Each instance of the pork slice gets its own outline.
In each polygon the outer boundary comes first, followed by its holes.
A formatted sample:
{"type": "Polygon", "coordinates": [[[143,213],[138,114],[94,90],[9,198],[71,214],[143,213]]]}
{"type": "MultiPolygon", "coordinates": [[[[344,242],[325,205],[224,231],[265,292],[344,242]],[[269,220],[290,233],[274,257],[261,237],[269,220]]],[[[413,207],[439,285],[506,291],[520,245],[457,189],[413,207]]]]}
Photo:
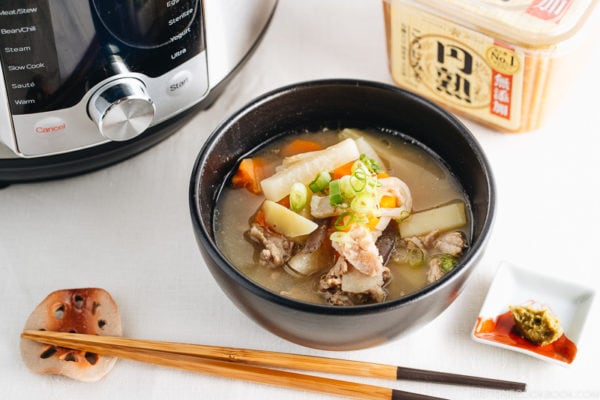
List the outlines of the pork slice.
{"type": "Polygon", "coordinates": [[[382,302],[385,298],[387,294],[384,288],[391,278],[391,273],[389,269],[384,267],[381,274],[370,276],[363,274],[351,266],[341,255],[328,273],[321,278],[319,286],[321,290],[330,304],[335,305],[342,306],[382,302]]]}
{"type": "Polygon", "coordinates": [[[411,192],[408,186],[405,182],[400,179],[396,177],[389,177],[377,180],[381,185],[380,189],[382,193],[395,197],[400,205],[400,211],[405,211],[412,212],[412,197],[411,192]]]}
{"type": "Polygon", "coordinates": [[[376,302],[382,302],[385,298],[386,294],[383,288],[384,282],[383,275],[368,276],[354,269],[353,269],[342,275],[341,290],[342,292],[356,294],[367,294],[376,302]]]}
{"type": "Polygon", "coordinates": [[[372,276],[377,275],[382,273],[383,265],[383,260],[375,243],[375,239],[368,228],[359,224],[354,224],[349,231],[339,236],[337,240],[332,241],[332,247],[357,270],[366,275],[372,276]]]}
{"type": "Polygon", "coordinates": [[[425,235],[420,237],[419,239],[424,249],[425,248],[430,249],[434,247],[436,241],[440,235],[440,231],[436,229],[432,231],[425,235]]]}
{"type": "Polygon", "coordinates": [[[261,225],[253,222],[248,233],[249,237],[258,244],[262,246],[259,256],[260,264],[266,266],[273,268],[281,267],[290,259],[294,251],[294,242],[284,236],[272,231],[261,225]]]}
{"type": "Polygon", "coordinates": [[[440,258],[437,257],[433,257],[429,262],[427,274],[426,273],[427,281],[428,283],[432,283],[436,281],[441,278],[444,274],[444,272],[441,267],[441,262],[440,258]]]}
{"type": "Polygon", "coordinates": [[[465,235],[461,231],[446,232],[435,240],[434,245],[434,249],[440,252],[440,253],[449,254],[453,256],[460,256],[465,248],[467,247],[467,243],[465,235]]]}
{"type": "Polygon", "coordinates": [[[343,211],[341,208],[335,207],[330,204],[329,196],[321,196],[314,194],[311,198],[310,209],[312,216],[316,218],[328,218],[334,216],[340,215],[343,211]]]}
{"type": "Polygon", "coordinates": [[[349,266],[346,262],[343,257],[339,257],[333,267],[329,270],[327,274],[322,277],[319,283],[319,287],[321,291],[328,291],[330,292],[337,291],[341,288],[342,278],[343,274],[347,271],[349,266]]]}

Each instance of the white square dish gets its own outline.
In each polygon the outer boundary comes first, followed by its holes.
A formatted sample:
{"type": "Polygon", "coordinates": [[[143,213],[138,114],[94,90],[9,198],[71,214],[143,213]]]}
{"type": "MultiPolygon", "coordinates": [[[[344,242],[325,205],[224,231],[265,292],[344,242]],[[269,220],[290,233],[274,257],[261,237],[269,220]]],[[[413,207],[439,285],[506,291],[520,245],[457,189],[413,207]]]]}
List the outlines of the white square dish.
{"type": "Polygon", "coordinates": [[[516,351],[547,361],[557,363],[564,366],[573,362],[586,319],[595,294],[594,290],[576,283],[564,281],[504,262],[502,262],[489,290],[471,335],[472,339],[478,342],[516,351]],[[501,332],[497,329],[490,330],[490,327],[499,327],[503,321],[507,321],[508,306],[533,303],[547,307],[557,316],[564,331],[566,338],[562,337],[553,344],[545,346],[538,346],[532,345],[514,333],[501,332]],[[566,352],[565,345],[571,346],[569,357],[564,357],[561,352],[566,352]],[[558,349],[560,341],[561,350],[548,347],[553,345],[558,349]],[[501,320],[503,314],[505,318],[501,320]]]}

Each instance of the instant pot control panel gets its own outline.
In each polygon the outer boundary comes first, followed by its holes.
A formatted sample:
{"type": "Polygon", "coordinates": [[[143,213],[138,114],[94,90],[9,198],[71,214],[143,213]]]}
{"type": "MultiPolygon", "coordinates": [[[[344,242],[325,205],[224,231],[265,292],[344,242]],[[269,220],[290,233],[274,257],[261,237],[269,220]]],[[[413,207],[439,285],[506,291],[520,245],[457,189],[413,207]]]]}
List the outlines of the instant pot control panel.
{"type": "Polygon", "coordinates": [[[75,151],[111,141],[125,141],[143,133],[146,129],[172,117],[202,100],[209,91],[207,56],[203,25],[203,8],[200,0],[149,0],[141,1],[107,0],[68,1],[64,0],[3,0],[0,5],[0,141],[20,157],[37,157],[75,151]]]}

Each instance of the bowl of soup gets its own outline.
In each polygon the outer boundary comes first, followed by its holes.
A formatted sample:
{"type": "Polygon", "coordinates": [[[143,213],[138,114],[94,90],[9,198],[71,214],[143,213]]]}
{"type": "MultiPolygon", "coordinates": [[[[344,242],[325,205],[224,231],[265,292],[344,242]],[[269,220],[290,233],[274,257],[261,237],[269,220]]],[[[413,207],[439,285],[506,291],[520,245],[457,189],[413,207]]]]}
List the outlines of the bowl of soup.
{"type": "Polygon", "coordinates": [[[246,105],[217,127],[200,150],[191,177],[189,199],[194,232],[203,260],[223,292],[243,313],[274,334],[304,346],[330,350],[346,350],[375,346],[416,330],[440,315],[460,295],[483,253],[492,229],[496,202],[493,176],[485,154],[472,134],[457,118],[418,95],[383,83],[360,80],[339,79],[311,81],[286,86],[263,95],[246,105]]]}

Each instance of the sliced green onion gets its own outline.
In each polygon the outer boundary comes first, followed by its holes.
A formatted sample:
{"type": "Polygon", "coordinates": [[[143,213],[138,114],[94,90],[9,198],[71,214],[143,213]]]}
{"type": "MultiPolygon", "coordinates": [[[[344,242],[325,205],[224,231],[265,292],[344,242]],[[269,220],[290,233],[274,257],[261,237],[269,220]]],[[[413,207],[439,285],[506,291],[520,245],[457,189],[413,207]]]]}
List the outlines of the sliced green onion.
{"type": "Polygon", "coordinates": [[[439,255],[438,257],[440,261],[440,266],[443,271],[447,273],[455,267],[457,263],[457,261],[455,257],[449,254],[442,254],[444,255],[439,255]]]}
{"type": "Polygon", "coordinates": [[[332,242],[343,242],[347,236],[347,233],[342,231],[337,231],[332,233],[331,233],[330,237],[329,237],[332,242]]]}
{"type": "Polygon", "coordinates": [[[359,193],[351,202],[350,207],[356,212],[362,214],[373,214],[377,206],[377,202],[375,196],[371,193],[359,193]]]}
{"type": "Polygon", "coordinates": [[[352,188],[351,179],[352,179],[350,175],[345,175],[339,179],[340,183],[341,192],[344,199],[349,200],[353,198],[356,194],[356,193],[353,187],[352,188]]]}
{"type": "Polygon", "coordinates": [[[414,247],[411,247],[407,249],[407,261],[410,266],[414,268],[421,267],[419,266],[423,265],[424,259],[424,254],[422,250],[418,248],[414,247]]]}
{"type": "Polygon", "coordinates": [[[307,203],[308,196],[308,192],[306,186],[299,182],[295,182],[291,187],[289,196],[290,205],[290,209],[295,212],[299,212],[303,210],[307,203]]]}
{"type": "Polygon", "coordinates": [[[398,222],[400,222],[404,220],[410,216],[410,212],[407,210],[402,210],[399,217],[395,220],[398,222]]]}
{"type": "Polygon", "coordinates": [[[352,164],[351,171],[353,173],[358,170],[363,169],[363,170],[366,169],[360,160],[357,160],[352,164]]]}
{"type": "Polygon", "coordinates": [[[353,175],[355,178],[356,179],[360,181],[366,181],[367,178],[369,174],[367,172],[363,167],[363,165],[359,163],[359,167],[355,169],[354,168],[353,175]]]}
{"type": "Polygon", "coordinates": [[[381,184],[377,178],[376,176],[372,176],[367,179],[367,190],[371,192],[375,191],[377,188],[381,186],[381,184]]]}
{"type": "Polygon", "coordinates": [[[372,192],[376,190],[376,188],[380,186],[380,182],[378,181],[377,177],[369,168],[366,164],[359,160],[354,163],[352,170],[353,171],[351,179],[351,183],[353,188],[357,193],[361,192],[365,190],[372,192]]]}
{"type": "Polygon", "coordinates": [[[343,201],[343,197],[341,191],[340,181],[338,180],[333,180],[329,182],[329,195],[330,205],[335,206],[341,204],[343,201]]]}
{"type": "Polygon", "coordinates": [[[362,174],[356,174],[359,172],[364,172],[362,171],[357,170],[350,178],[350,184],[354,192],[358,193],[362,192],[367,185],[367,181],[366,177],[362,174]]]}
{"type": "Polygon", "coordinates": [[[370,172],[377,173],[381,170],[377,162],[373,159],[369,157],[365,154],[361,154],[359,158],[360,161],[367,167],[370,172]]]}
{"type": "Polygon", "coordinates": [[[338,216],[334,223],[334,225],[335,229],[339,231],[343,231],[347,230],[354,221],[354,215],[350,212],[345,212],[338,216]]]}
{"type": "Polygon", "coordinates": [[[331,180],[331,175],[326,171],[321,171],[317,176],[309,185],[309,187],[313,193],[317,193],[323,191],[327,186],[331,180]]]}
{"type": "Polygon", "coordinates": [[[359,214],[354,214],[353,217],[353,223],[360,224],[367,224],[369,221],[369,219],[363,215],[359,214]]]}

